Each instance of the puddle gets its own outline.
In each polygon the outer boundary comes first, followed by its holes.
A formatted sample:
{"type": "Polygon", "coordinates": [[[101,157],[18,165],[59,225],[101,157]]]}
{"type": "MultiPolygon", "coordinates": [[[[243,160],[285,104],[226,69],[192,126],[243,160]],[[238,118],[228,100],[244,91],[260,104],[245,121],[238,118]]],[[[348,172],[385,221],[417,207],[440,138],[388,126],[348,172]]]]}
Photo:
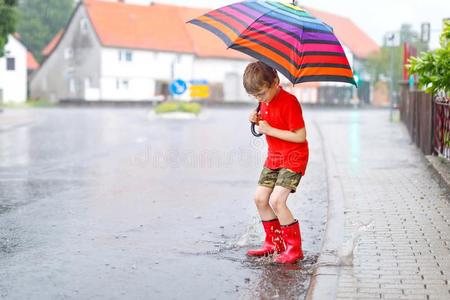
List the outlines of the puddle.
{"type": "Polygon", "coordinates": [[[232,293],[232,298],[243,299],[302,299],[306,295],[310,280],[318,259],[318,253],[309,253],[304,250],[305,258],[297,263],[284,265],[272,263],[277,254],[263,257],[248,257],[246,253],[248,249],[261,246],[263,241],[264,235],[261,229],[261,224],[259,218],[253,217],[250,221],[245,231],[239,236],[231,237],[222,235],[216,240],[200,240],[196,243],[203,249],[210,248],[204,251],[178,252],[183,256],[187,255],[200,256],[211,256],[217,259],[231,262],[239,269],[247,271],[240,273],[252,274],[245,277],[243,283],[235,286],[235,290],[232,293]]]}

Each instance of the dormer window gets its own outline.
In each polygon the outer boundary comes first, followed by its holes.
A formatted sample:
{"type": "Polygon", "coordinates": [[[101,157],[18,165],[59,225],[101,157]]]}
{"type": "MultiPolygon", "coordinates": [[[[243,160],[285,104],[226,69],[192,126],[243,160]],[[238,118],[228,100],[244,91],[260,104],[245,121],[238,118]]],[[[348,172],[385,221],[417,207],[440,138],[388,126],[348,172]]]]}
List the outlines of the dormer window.
{"type": "Polygon", "coordinates": [[[82,34],[86,34],[88,31],[88,22],[87,18],[82,18],[80,21],[80,30],[82,34]]]}
{"type": "Polygon", "coordinates": [[[133,60],[133,52],[129,50],[119,50],[119,61],[123,61],[130,62],[133,60]]]}

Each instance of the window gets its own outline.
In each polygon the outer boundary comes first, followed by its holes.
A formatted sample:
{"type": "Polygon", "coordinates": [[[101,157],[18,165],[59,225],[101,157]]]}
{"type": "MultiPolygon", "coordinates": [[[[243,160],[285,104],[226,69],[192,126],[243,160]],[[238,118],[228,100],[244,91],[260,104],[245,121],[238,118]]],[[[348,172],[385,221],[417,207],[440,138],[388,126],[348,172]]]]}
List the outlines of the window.
{"type": "Polygon", "coordinates": [[[91,81],[90,77],[85,77],[84,81],[85,89],[87,89],[91,88],[91,81]]]}
{"type": "Polygon", "coordinates": [[[14,71],[15,69],[15,58],[11,57],[8,57],[6,60],[6,67],[7,71],[14,71]]]}
{"type": "Polygon", "coordinates": [[[74,78],[71,78],[69,81],[69,89],[70,93],[75,94],[76,92],[76,82],[74,78]]]}
{"type": "Polygon", "coordinates": [[[47,78],[43,76],[43,78],[41,82],[41,88],[43,91],[47,91],[47,78]]]}
{"type": "Polygon", "coordinates": [[[132,51],[126,50],[119,50],[119,61],[124,61],[131,62],[133,59],[133,55],[132,51]]]}
{"type": "Polygon", "coordinates": [[[80,21],[80,29],[82,34],[86,34],[88,31],[88,20],[86,18],[82,18],[80,21]]]}
{"type": "Polygon", "coordinates": [[[117,79],[116,82],[116,89],[127,90],[128,90],[129,86],[129,80],[119,79],[117,79]]]}
{"type": "Polygon", "coordinates": [[[169,93],[169,86],[168,82],[162,81],[157,80],[155,83],[155,96],[162,96],[167,97],[169,93]]]}
{"type": "Polygon", "coordinates": [[[71,48],[66,48],[64,54],[65,59],[69,59],[73,57],[73,49],[71,48]]]}
{"type": "Polygon", "coordinates": [[[132,61],[132,52],[130,51],[126,51],[126,61],[132,61]]]}

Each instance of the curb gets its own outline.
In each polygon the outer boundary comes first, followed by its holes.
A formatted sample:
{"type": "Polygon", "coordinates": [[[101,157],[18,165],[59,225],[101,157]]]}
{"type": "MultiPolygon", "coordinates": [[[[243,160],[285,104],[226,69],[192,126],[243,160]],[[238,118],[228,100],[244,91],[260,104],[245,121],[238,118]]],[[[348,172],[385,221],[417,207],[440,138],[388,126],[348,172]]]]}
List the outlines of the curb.
{"type": "Polygon", "coordinates": [[[314,122],[322,142],[323,148],[323,153],[326,163],[326,174],[328,186],[328,203],[327,222],[325,236],[320,255],[317,262],[317,267],[312,276],[310,285],[305,300],[320,300],[335,299],[337,293],[338,281],[340,270],[338,252],[341,247],[343,241],[344,217],[344,195],[339,176],[330,174],[337,174],[337,168],[335,159],[330,151],[324,149],[334,149],[328,146],[318,124],[314,122]]]}
{"type": "Polygon", "coordinates": [[[425,158],[427,160],[428,164],[428,168],[431,169],[438,179],[441,185],[445,187],[449,193],[450,191],[450,161],[442,157],[431,155],[426,155],[425,158]]]}

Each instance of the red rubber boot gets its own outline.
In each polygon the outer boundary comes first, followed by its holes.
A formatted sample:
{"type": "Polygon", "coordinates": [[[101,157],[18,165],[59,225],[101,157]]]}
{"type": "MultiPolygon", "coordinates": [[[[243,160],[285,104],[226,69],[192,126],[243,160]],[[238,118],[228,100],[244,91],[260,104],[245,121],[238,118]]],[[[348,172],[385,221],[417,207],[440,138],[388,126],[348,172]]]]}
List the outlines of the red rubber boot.
{"type": "Polygon", "coordinates": [[[284,246],[283,242],[281,238],[281,226],[278,219],[267,221],[262,221],[262,222],[266,235],[265,241],[262,248],[253,250],[248,250],[247,255],[250,256],[265,256],[276,252],[280,253],[284,250],[284,246]]]}
{"type": "Polygon", "coordinates": [[[303,253],[301,245],[301,238],[300,227],[297,219],[294,223],[285,226],[281,226],[282,236],[285,246],[285,251],[280,254],[274,261],[275,263],[286,264],[292,264],[298,261],[303,259],[303,253]]]}

